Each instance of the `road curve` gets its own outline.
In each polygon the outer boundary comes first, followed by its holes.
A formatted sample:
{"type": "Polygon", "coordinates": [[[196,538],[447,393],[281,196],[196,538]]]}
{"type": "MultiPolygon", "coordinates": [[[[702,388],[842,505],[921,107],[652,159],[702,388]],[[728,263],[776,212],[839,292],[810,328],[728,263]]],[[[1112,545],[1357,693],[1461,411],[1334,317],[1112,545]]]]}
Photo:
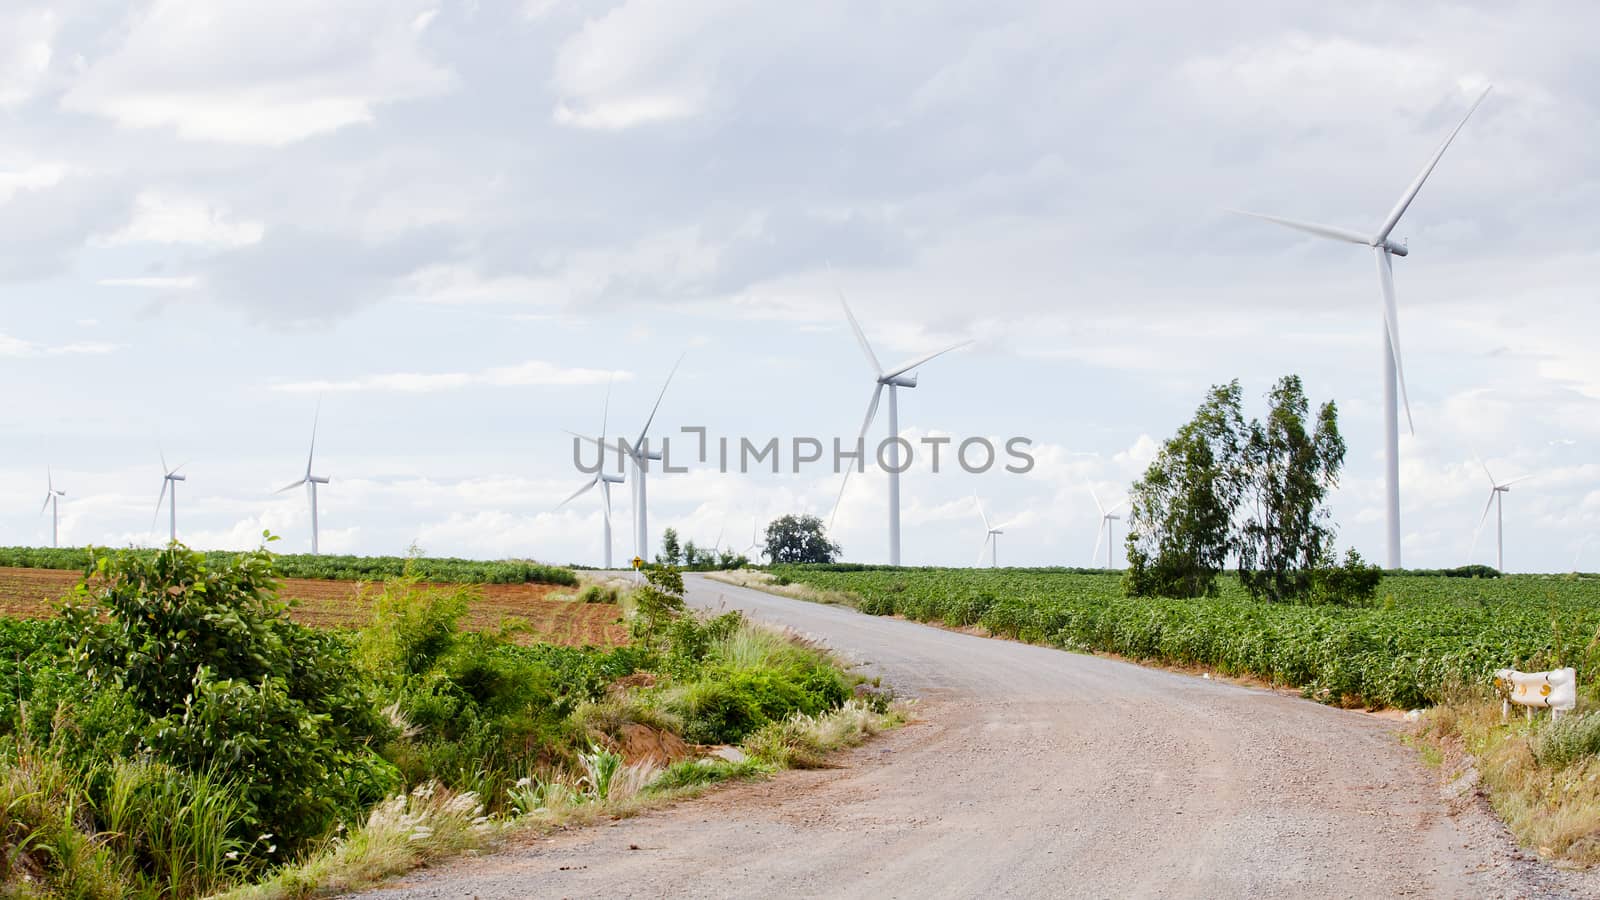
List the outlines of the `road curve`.
{"type": "Polygon", "coordinates": [[[1480,802],[1446,803],[1437,781],[1385,720],[1268,692],[1083,655],[974,636],[772,596],[689,575],[689,600],[700,607],[732,607],[823,641],[920,702],[919,721],[846,755],[838,769],[789,773],[610,825],[568,832],[409,877],[369,897],[1008,897],[1543,897],[1594,896],[1593,878],[1556,871],[1515,850],[1480,802]]]}

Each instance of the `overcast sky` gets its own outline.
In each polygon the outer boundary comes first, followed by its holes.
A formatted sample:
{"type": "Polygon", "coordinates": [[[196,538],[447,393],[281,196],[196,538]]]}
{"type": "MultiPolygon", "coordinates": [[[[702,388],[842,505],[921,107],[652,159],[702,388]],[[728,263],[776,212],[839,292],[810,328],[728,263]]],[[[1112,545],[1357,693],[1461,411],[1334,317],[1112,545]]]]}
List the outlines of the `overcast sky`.
{"type": "MultiPolygon", "coordinates": [[[[149,543],[164,454],[190,477],[179,489],[179,537],[200,548],[251,546],[269,528],[289,551],[310,543],[305,494],[271,492],[300,476],[318,398],[323,550],[398,554],[414,541],[430,553],[599,562],[601,516],[596,494],[553,510],[580,483],[564,429],[597,432],[609,380],[613,431],[637,432],[673,360],[687,354],[652,431],[703,425],[714,436],[854,438],[873,380],[832,293],[829,265],[883,359],[909,358],[969,336],[974,346],[930,362],[899,404],[905,435],[1031,437],[1038,463],[1029,475],[910,472],[903,480],[904,562],[971,565],[984,535],[971,496],[1005,522],[1001,563],[1087,565],[1098,519],[1088,486],[1115,500],[1213,383],[1240,377],[1254,410],[1276,376],[1301,373],[1314,400],[1337,400],[1350,454],[1333,506],[1343,544],[1382,557],[1379,301],[1370,253],[1227,214],[1233,206],[1371,230],[1482,87],[1496,85],[1394,233],[1413,251],[1395,264],[1405,368],[1417,433],[1401,440],[1404,562],[1417,567],[1493,561],[1493,522],[1471,549],[1489,486],[1475,453],[1502,479],[1536,473],[1505,498],[1506,562],[1514,570],[1600,569],[1600,438],[1596,230],[1596,18],[1587,6],[1501,4],[1060,3],[378,0],[10,0],[0,12],[0,422],[0,544],[47,544],[46,465],[62,489],[62,542],[149,543]]],[[[699,469],[650,480],[651,528],[744,548],[755,521],[796,510],[828,515],[840,482],[826,470],[750,478],[699,469]]],[[[886,561],[886,478],[852,478],[836,530],[849,559],[886,561]]],[[[618,558],[633,554],[627,489],[614,494],[618,558]]]]}

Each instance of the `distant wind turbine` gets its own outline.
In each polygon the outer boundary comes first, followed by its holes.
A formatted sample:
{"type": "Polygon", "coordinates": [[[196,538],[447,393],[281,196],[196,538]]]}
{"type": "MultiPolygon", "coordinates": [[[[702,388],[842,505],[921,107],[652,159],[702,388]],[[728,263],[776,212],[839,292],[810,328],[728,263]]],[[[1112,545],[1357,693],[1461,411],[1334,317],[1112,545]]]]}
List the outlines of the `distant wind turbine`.
{"type": "Polygon", "coordinates": [[[1512,485],[1536,476],[1526,475],[1504,482],[1498,482],[1480,458],[1479,463],[1483,469],[1491,485],[1491,492],[1479,523],[1474,533],[1473,546],[1474,551],[1483,526],[1486,521],[1491,508],[1495,509],[1497,521],[1497,569],[1504,572],[1503,555],[1503,495],[1509,492],[1512,485]]]}
{"type": "MultiPolygon", "coordinates": [[[[594,438],[569,432],[575,436],[599,445],[602,449],[617,452],[632,462],[637,476],[633,486],[636,554],[640,559],[647,559],[650,547],[647,511],[646,475],[649,462],[664,460],[662,449],[647,449],[646,444],[649,430],[669,386],[686,354],[682,354],[671,369],[649,416],[640,431],[637,439],[631,446],[619,441],[622,446],[607,446],[604,441],[597,442],[594,438]]],[[[601,455],[603,469],[604,451],[601,455]]]]}
{"type": "Polygon", "coordinates": [[[989,552],[991,561],[991,568],[997,567],[997,536],[1004,534],[1004,528],[1009,527],[1010,523],[994,526],[989,520],[978,497],[974,495],[973,499],[986,530],[986,535],[978,556],[977,564],[981,565],[984,554],[989,552]]]}
{"type": "Polygon", "coordinates": [[[313,466],[316,436],[320,415],[320,403],[314,415],[313,428],[305,473],[301,479],[278,490],[277,493],[283,493],[303,485],[307,486],[311,513],[311,555],[319,554],[319,518],[317,496],[317,485],[327,485],[330,481],[329,477],[313,475],[313,466]]]}
{"type": "Polygon", "coordinates": [[[1092,562],[1097,557],[1101,542],[1105,541],[1107,552],[1105,568],[1109,570],[1113,568],[1113,554],[1114,542],[1113,523],[1122,518],[1115,511],[1129,502],[1125,499],[1108,508],[1103,505],[1090,485],[1089,490],[1100,515],[1100,522],[1097,532],[1097,540],[1091,555],[1092,562]]]}
{"type": "MultiPolygon", "coordinates": [[[[604,472],[604,452],[600,458],[601,465],[593,477],[558,505],[558,510],[596,486],[600,486],[602,498],[603,528],[603,568],[608,569],[612,568],[613,539],[612,538],[610,485],[624,482],[624,475],[604,472]]],[[[603,409],[602,426],[598,442],[602,448],[606,445],[611,387],[609,381],[603,409]]]]}
{"type": "Polygon", "coordinates": [[[163,501],[167,501],[169,512],[169,542],[176,542],[176,483],[186,481],[186,476],[178,473],[187,463],[169,469],[165,461],[164,450],[161,454],[162,469],[164,473],[161,493],[158,497],[158,503],[152,521],[152,530],[159,515],[163,501]],[[170,487],[171,495],[170,501],[166,498],[170,487]]]}
{"type": "Polygon", "coordinates": [[[1382,368],[1384,401],[1387,568],[1401,568],[1401,550],[1399,512],[1399,482],[1397,384],[1400,401],[1404,404],[1409,431],[1415,433],[1405,385],[1392,268],[1392,257],[1408,255],[1408,245],[1390,240],[1390,235],[1453,140],[1490,91],[1487,86],[1403,193],[1376,231],[1371,233],[1236,210],[1241,213],[1324,238],[1363,245],[1373,249],[1382,296],[1383,336],[1382,368]]]}
{"type": "Polygon", "coordinates": [[[760,549],[759,532],[757,518],[753,516],[752,521],[752,539],[750,545],[746,548],[745,553],[749,559],[759,562],[765,551],[760,549]]]}
{"type": "MultiPolygon", "coordinates": [[[[900,566],[900,492],[899,425],[897,403],[897,388],[916,388],[917,376],[911,371],[939,356],[972,343],[966,340],[906,362],[888,371],[883,369],[848,304],[842,290],[836,288],[848,322],[874,373],[875,385],[857,443],[864,446],[863,441],[874,420],[884,388],[888,388],[889,461],[887,466],[889,482],[889,565],[900,566]]],[[[829,521],[830,532],[851,473],[855,467],[847,466],[839,495],[829,521]]]]}
{"type": "Polygon", "coordinates": [[[58,499],[66,495],[65,491],[53,488],[53,475],[47,465],[47,494],[41,509],[41,516],[46,508],[51,509],[52,519],[52,547],[58,547],[58,499]]]}

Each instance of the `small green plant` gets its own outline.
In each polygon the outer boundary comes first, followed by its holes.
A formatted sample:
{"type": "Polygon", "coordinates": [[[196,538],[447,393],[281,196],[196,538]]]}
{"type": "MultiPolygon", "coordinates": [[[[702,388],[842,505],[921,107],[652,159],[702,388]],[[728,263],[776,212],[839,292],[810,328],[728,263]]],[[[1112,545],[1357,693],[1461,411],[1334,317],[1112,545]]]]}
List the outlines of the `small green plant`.
{"type": "Polygon", "coordinates": [[[589,750],[578,757],[584,773],[580,779],[580,785],[589,800],[604,803],[610,798],[613,783],[623,764],[623,758],[618,754],[597,745],[591,745],[589,750]]]}

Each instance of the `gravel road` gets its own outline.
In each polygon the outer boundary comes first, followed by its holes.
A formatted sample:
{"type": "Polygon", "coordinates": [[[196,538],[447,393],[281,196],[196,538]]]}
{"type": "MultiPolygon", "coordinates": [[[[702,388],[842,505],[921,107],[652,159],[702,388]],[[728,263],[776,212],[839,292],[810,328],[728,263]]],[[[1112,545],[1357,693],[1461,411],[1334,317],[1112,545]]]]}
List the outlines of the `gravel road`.
{"type": "Polygon", "coordinates": [[[838,769],[787,773],[610,825],[568,832],[410,876],[369,897],[694,897],[1591,897],[1600,895],[1594,876],[1555,870],[1518,851],[1481,800],[1446,800],[1436,774],[1400,741],[1393,722],[1269,692],[1077,654],[994,640],[782,598],[689,576],[689,599],[695,606],[736,608],[823,641],[918,700],[918,721],[844,756],[838,769]]]}

